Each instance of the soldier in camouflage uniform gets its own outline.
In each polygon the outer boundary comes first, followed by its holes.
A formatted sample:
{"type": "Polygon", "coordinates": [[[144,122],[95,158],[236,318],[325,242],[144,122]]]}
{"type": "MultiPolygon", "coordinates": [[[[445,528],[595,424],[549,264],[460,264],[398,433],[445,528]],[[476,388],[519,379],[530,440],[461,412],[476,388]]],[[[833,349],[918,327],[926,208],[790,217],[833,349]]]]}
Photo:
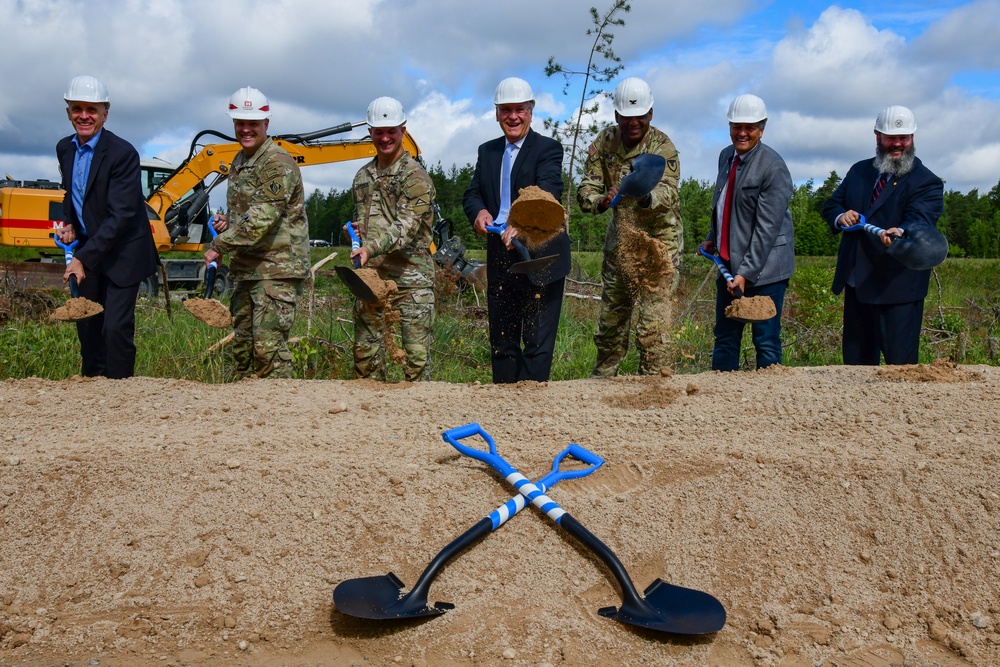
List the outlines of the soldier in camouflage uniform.
{"type": "Polygon", "coordinates": [[[205,254],[206,264],[230,252],[230,276],[235,283],[230,309],[234,319],[234,336],[232,346],[238,376],[293,378],[292,358],[287,343],[303,284],[309,273],[308,227],[305,213],[303,187],[299,169],[294,159],[267,136],[270,112],[268,101],[260,91],[247,87],[239,90],[231,97],[229,109],[237,139],[244,149],[234,158],[230,171],[227,198],[228,215],[215,217],[214,226],[219,233],[205,254]]]}
{"type": "Polygon", "coordinates": [[[377,156],[356,173],[352,188],[355,204],[354,221],[363,245],[350,256],[360,258],[361,265],[376,269],[381,279],[395,281],[399,290],[388,304],[370,304],[357,299],[354,310],[355,332],[354,354],[356,375],[361,378],[374,376],[382,381],[386,379],[385,343],[383,336],[384,318],[389,309],[398,311],[402,348],[406,355],[404,374],[407,381],[430,380],[430,351],[434,318],[434,264],[430,249],[434,216],[432,206],[436,192],[430,177],[421,165],[403,149],[402,139],[405,133],[405,116],[400,102],[390,97],[379,97],[368,106],[367,120],[377,156]]]}
{"type": "Polygon", "coordinates": [[[653,99],[648,84],[640,79],[628,78],[619,84],[614,94],[615,117],[618,124],[602,131],[590,146],[583,179],[578,191],[578,201],[585,212],[604,213],[617,193],[620,180],[632,171],[632,162],[641,152],[662,155],[666,160],[665,174],[650,194],[639,200],[624,198],[617,204],[607,229],[602,266],[602,308],[595,335],[597,358],[591,377],[615,376],[627,352],[631,317],[636,310],[636,344],[639,355],[639,374],[656,374],[667,365],[667,348],[672,297],[678,283],[683,239],[678,189],[680,176],[678,152],[668,136],[651,125],[653,99]],[[674,268],[673,272],[657,276],[658,284],[649,285],[649,275],[631,286],[622,273],[618,255],[620,242],[619,219],[625,208],[638,228],[664,244],[674,268]]]}

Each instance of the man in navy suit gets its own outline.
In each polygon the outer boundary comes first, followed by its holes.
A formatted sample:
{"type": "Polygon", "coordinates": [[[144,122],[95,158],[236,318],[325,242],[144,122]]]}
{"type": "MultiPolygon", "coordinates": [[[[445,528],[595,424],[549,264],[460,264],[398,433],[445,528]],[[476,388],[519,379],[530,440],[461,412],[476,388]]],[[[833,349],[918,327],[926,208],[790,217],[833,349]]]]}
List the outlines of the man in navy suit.
{"type": "Polygon", "coordinates": [[[141,189],[139,156],[133,146],[104,128],[110,105],[107,87],[93,76],[78,76],[72,80],[65,96],[68,117],[76,133],[61,140],[56,148],[65,194],[63,206],[66,225],[58,234],[64,244],[79,240],[74,257],[64,273],[65,282],[75,275],[80,296],[103,305],[104,313],[76,322],[82,359],[81,375],[86,376],[104,376],[114,379],[131,377],[134,373],[136,350],[134,343],[135,304],[140,282],[156,271],[158,258],[141,189]]]}
{"type": "Polygon", "coordinates": [[[907,107],[891,106],[879,113],[875,123],[876,157],[855,163],[824,206],[823,216],[835,234],[859,222],[863,214],[868,223],[887,230],[877,237],[866,231],[843,232],[833,284],[834,294],[844,291],[843,360],[848,365],[879,365],[881,353],[887,364],[917,364],[924,302],[928,290],[930,270],[908,269],[886,252],[894,239],[922,229],[934,229],[943,211],[943,182],[915,158],[914,137],[916,126],[913,114],[907,107]]]}
{"type": "MultiPolygon", "coordinates": [[[[487,287],[493,383],[510,383],[526,380],[543,382],[549,379],[566,277],[571,268],[569,236],[564,232],[534,251],[534,257],[557,255],[556,262],[547,268],[526,275],[510,274],[509,267],[523,259],[509,244],[517,230],[507,225],[503,235],[489,234],[487,241],[487,287]]],[[[480,145],[473,178],[464,195],[463,208],[476,232],[485,234],[487,225],[505,225],[511,202],[516,200],[520,189],[534,185],[550,193],[559,201],[562,193],[562,145],[554,139],[540,135],[530,129],[535,98],[529,83],[512,76],[501,81],[495,92],[496,117],[504,136],[480,145]],[[509,175],[502,174],[504,163],[509,165],[509,175]]]]}

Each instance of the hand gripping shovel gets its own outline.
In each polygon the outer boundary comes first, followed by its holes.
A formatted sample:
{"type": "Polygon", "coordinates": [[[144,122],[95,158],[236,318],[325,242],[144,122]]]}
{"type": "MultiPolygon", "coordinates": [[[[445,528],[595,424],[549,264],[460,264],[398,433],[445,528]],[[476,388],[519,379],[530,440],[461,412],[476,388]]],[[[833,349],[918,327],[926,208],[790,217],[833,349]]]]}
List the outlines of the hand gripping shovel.
{"type": "MultiPolygon", "coordinates": [[[[526,506],[525,496],[519,494],[484,518],[441,550],[422,573],[414,587],[407,594],[402,594],[404,584],[391,572],[386,575],[345,580],[336,586],[333,595],[335,606],[342,613],[361,618],[383,620],[439,615],[455,607],[451,602],[437,602],[431,607],[426,599],[432,580],[449,560],[490,532],[495,530],[526,506]]],[[[602,458],[575,444],[571,444],[554,459],[551,472],[536,483],[540,488],[550,488],[563,479],[573,479],[587,476],[604,463],[602,458]],[[587,464],[588,468],[560,471],[559,467],[567,454],[587,464]]]]}
{"type": "MultiPolygon", "coordinates": [[[[940,231],[934,227],[919,226],[906,230],[905,236],[892,235],[894,240],[886,249],[886,253],[895,259],[907,268],[914,270],[928,270],[941,264],[947,256],[949,247],[947,239],[940,231]]],[[[863,230],[877,236],[886,230],[867,223],[865,218],[862,214],[858,223],[851,226],[842,228],[843,232],[863,230]]]]}
{"type": "MultiPolygon", "coordinates": [[[[777,313],[773,300],[765,296],[752,297],[744,301],[737,301],[744,298],[744,294],[741,288],[737,286],[734,289],[735,298],[732,304],[726,307],[725,312],[726,317],[741,322],[759,322],[773,318],[777,313]],[[754,303],[754,300],[767,299],[763,307],[759,304],[754,303]]],[[[722,259],[706,252],[703,248],[699,246],[699,253],[715,263],[720,274],[728,283],[735,280],[726,267],[722,259]]]]}
{"type": "Polygon", "coordinates": [[[649,153],[642,153],[635,158],[632,163],[633,171],[624,177],[620,182],[618,192],[609,205],[610,209],[616,207],[623,196],[638,199],[644,197],[652,191],[662,177],[666,166],[666,160],[663,156],[649,153]]]}
{"type": "MultiPolygon", "coordinates": [[[[77,321],[98,315],[104,310],[100,304],[84,299],[81,303],[86,304],[85,312],[69,311],[66,306],[58,308],[50,317],[60,321],[77,321]]],[[[52,238],[56,245],[63,249],[66,267],[74,260],[74,250],[79,242],[79,238],[68,244],[63,243],[57,235],[52,238]]],[[[71,274],[69,280],[70,299],[79,299],[80,295],[76,276],[71,274]]]]}
{"type": "MultiPolygon", "coordinates": [[[[512,238],[511,243],[521,256],[522,261],[514,263],[508,268],[509,273],[514,274],[526,274],[545,269],[552,265],[558,259],[558,255],[550,255],[538,258],[532,259],[529,252],[524,244],[516,238],[512,238]]],[[[506,227],[506,223],[498,225],[486,225],[487,232],[502,235],[506,227]]]]}
{"type": "MultiPolygon", "coordinates": [[[[354,271],[360,268],[360,261],[356,256],[353,261],[354,270],[348,267],[338,266],[335,269],[337,274],[350,290],[356,297],[365,301],[374,303],[378,300],[371,287],[354,271]]],[[[347,222],[346,228],[352,241],[352,251],[357,250],[361,245],[360,239],[354,230],[351,222],[347,222]]]]}
{"type": "Polygon", "coordinates": [[[618,581],[622,594],[623,603],[620,608],[606,607],[598,610],[598,614],[623,623],[669,633],[695,635],[717,632],[725,625],[726,611],[717,599],[707,593],[668,584],[658,579],[644,590],[645,598],[639,595],[622,563],[608,547],[497,454],[494,440],[477,424],[473,423],[445,431],[442,438],[460,452],[487,464],[502,475],[535,505],[601,559],[618,581]],[[488,443],[490,452],[486,452],[463,445],[458,440],[478,434],[488,443]]]}

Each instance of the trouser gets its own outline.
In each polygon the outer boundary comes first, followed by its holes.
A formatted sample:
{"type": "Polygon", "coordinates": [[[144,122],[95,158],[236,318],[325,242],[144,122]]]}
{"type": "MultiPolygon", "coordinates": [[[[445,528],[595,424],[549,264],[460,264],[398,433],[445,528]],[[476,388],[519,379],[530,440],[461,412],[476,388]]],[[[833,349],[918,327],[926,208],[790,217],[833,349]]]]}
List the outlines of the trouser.
{"type": "MultiPolygon", "coordinates": [[[[774,302],[777,315],[765,321],[751,323],[751,335],[756,354],[756,369],[782,363],[781,322],[784,296],[789,282],[788,279],[760,286],[747,283],[744,289],[744,297],[763,296],[770,297],[774,302]]],[[[734,299],[729,293],[726,287],[726,280],[720,276],[717,280],[716,316],[714,329],[715,341],[712,358],[712,370],[727,371],[735,371],[739,369],[741,344],[745,323],[725,317],[725,309],[734,299]]]]}
{"type": "Polygon", "coordinates": [[[139,285],[117,286],[105,274],[92,270],[78,286],[80,296],[103,306],[104,311],[98,315],[76,322],[82,360],[81,375],[88,377],[104,376],[113,379],[133,377],[136,357],[136,348],[134,343],[135,321],[135,308],[139,285]]]}
{"type": "Polygon", "coordinates": [[[639,357],[639,375],[659,374],[662,368],[668,366],[668,339],[671,317],[671,300],[674,284],[671,278],[679,273],[675,271],[652,289],[645,278],[636,281],[638,285],[630,285],[609,253],[605,253],[602,265],[602,306],[594,337],[597,353],[596,362],[591,377],[608,377],[617,375],[622,361],[628,352],[631,321],[634,313],[636,322],[636,346],[639,357]]]}
{"type": "Polygon", "coordinates": [[[264,279],[237,281],[230,306],[234,321],[234,336],[232,346],[237,375],[242,378],[254,375],[258,377],[293,378],[294,372],[291,353],[287,346],[288,338],[295,317],[297,302],[302,292],[303,281],[299,279],[264,279]]]}
{"type": "MultiPolygon", "coordinates": [[[[398,312],[399,331],[405,360],[398,358],[404,367],[404,376],[407,381],[430,381],[430,360],[435,312],[435,301],[433,287],[423,287],[413,288],[401,287],[389,305],[370,304],[360,299],[356,300],[354,311],[354,362],[356,376],[360,378],[374,377],[382,381],[387,379],[386,353],[387,349],[387,336],[391,336],[391,322],[385,318],[393,318],[392,311],[398,312]]],[[[394,340],[389,343],[389,348],[394,347],[394,340]]]]}
{"type": "Polygon", "coordinates": [[[526,380],[544,382],[549,381],[564,290],[565,279],[559,279],[546,285],[536,286],[526,276],[508,274],[497,284],[487,285],[492,370],[493,383],[513,383],[526,380]]]}
{"type": "Polygon", "coordinates": [[[846,286],[844,292],[844,324],[842,346],[843,358],[845,365],[880,365],[880,353],[889,365],[917,364],[919,356],[919,340],[922,324],[924,300],[888,305],[860,303],[857,299],[855,287],[846,286]]]}

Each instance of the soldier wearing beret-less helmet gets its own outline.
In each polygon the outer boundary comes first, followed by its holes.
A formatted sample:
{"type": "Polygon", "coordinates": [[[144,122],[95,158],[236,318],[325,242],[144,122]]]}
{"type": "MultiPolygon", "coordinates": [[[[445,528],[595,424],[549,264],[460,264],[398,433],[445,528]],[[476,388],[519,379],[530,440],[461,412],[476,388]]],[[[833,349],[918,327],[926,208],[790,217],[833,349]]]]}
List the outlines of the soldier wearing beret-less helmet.
{"type": "Polygon", "coordinates": [[[228,214],[215,217],[214,226],[219,233],[205,255],[206,264],[230,253],[229,275],[235,284],[230,307],[234,322],[233,352],[236,376],[293,378],[292,357],[287,344],[304,281],[309,275],[308,229],[301,176],[296,161],[267,135],[272,107],[265,95],[254,87],[243,87],[230,97],[228,114],[233,121],[235,134],[243,150],[233,159],[228,182],[227,203],[228,214]]]}
{"type": "Polygon", "coordinates": [[[434,218],[433,204],[436,194],[432,180],[420,163],[403,148],[406,119],[401,102],[391,97],[380,97],[370,102],[366,117],[376,156],[356,173],[352,186],[355,207],[353,221],[363,244],[350,255],[360,261],[361,266],[376,269],[381,279],[396,282],[397,291],[388,304],[370,304],[358,299],[354,308],[354,361],[356,377],[373,377],[383,381],[387,379],[384,321],[389,309],[399,311],[399,326],[402,349],[405,353],[404,378],[408,381],[430,380],[430,358],[435,310],[434,281],[435,268],[430,251],[434,218]]]}
{"type": "Polygon", "coordinates": [[[893,250],[894,239],[937,234],[936,225],[943,212],[943,182],[915,156],[914,136],[917,126],[913,112],[905,106],[888,106],[877,115],[874,126],[876,156],[855,163],[824,206],[823,215],[833,233],[842,235],[833,285],[834,294],[844,293],[844,304],[842,349],[844,363],[851,365],[878,365],[883,358],[887,364],[917,364],[924,302],[929,286],[930,268],[910,268],[899,261],[893,250]],[[869,224],[887,230],[878,236],[865,232],[841,231],[859,222],[863,215],[869,224]]]}
{"type": "Polygon", "coordinates": [[[616,124],[602,131],[590,146],[577,198],[582,210],[596,214],[604,213],[617,193],[621,180],[633,170],[633,162],[640,154],[647,153],[663,156],[666,166],[662,178],[649,194],[639,200],[623,198],[611,216],[606,233],[602,266],[602,306],[594,338],[598,354],[591,377],[615,376],[626,354],[634,315],[640,374],[659,374],[668,363],[667,349],[672,295],[678,283],[683,237],[679,199],[680,172],[678,151],[668,136],[650,124],[653,116],[653,95],[647,82],[634,76],[620,81],[615,90],[613,100],[616,124]],[[675,270],[644,278],[633,286],[622,272],[620,225],[618,212],[626,210],[636,227],[663,245],[675,270]]]}

